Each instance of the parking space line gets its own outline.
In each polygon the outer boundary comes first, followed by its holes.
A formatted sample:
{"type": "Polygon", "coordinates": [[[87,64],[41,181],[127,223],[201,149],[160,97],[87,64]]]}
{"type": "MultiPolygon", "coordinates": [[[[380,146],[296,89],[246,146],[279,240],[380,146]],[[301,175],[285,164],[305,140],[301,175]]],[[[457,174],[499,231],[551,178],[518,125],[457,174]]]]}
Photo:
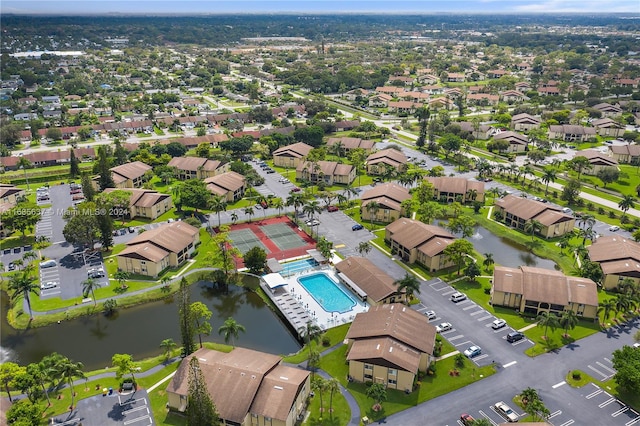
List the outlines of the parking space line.
{"type": "Polygon", "coordinates": [[[616,371],[610,368],[598,361],[596,364],[604,369],[609,372],[613,374],[611,375],[615,375],[616,371]]]}
{"type": "Polygon", "coordinates": [[[612,403],[616,401],[616,399],[614,398],[610,398],[610,399],[598,405],[599,408],[603,408],[612,403]]]}
{"type": "Polygon", "coordinates": [[[558,426],[567,426],[571,425],[576,422],[572,419],[571,419],[566,422],[558,426]]]}
{"type": "Polygon", "coordinates": [[[503,368],[507,368],[516,364],[517,364],[517,361],[513,361],[503,365],[503,368]]]}
{"type": "Polygon", "coordinates": [[[598,389],[585,397],[586,399],[590,399],[598,395],[604,391],[602,389],[598,389]]]}
{"type": "Polygon", "coordinates": [[[478,356],[472,358],[472,361],[475,362],[488,357],[488,354],[482,354],[478,356]]]}
{"type": "Polygon", "coordinates": [[[428,285],[432,288],[438,292],[440,292],[447,288],[449,288],[451,287],[443,283],[437,282],[439,283],[435,283],[428,285]],[[438,288],[434,287],[438,284],[444,284],[442,287],[438,288]]]}
{"type": "Polygon", "coordinates": [[[551,413],[547,419],[550,419],[557,416],[558,415],[559,415],[563,412],[560,410],[558,410],[553,413],[551,413]]]}
{"type": "Polygon", "coordinates": [[[566,383],[567,382],[564,381],[560,382],[552,386],[552,389],[555,389],[566,384],[566,383]]]}
{"type": "Polygon", "coordinates": [[[589,365],[587,367],[598,374],[604,378],[607,378],[608,376],[595,368],[593,366],[589,365]]]}
{"type": "Polygon", "coordinates": [[[447,340],[450,341],[455,340],[461,338],[465,337],[463,336],[465,335],[459,335],[452,337],[448,337],[447,340]]]}
{"type": "Polygon", "coordinates": [[[489,421],[493,426],[497,426],[497,423],[491,419],[488,415],[481,410],[479,410],[479,413],[489,421]]]}
{"type": "Polygon", "coordinates": [[[456,347],[465,345],[473,343],[473,342],[468,340],[461,343],[455,344],[453,345],[456,346],[456,347]]]}
{"type": "Polygon", "coordinates": [[[127,425],[143,420],[150,420],[150,424],[152,424],[149,414],[145,416],[139,417],[138,418],[126,421],[122,424],[127,425]]]}
{"type": "Polygon", "coordinates": [[[455,289],[451,289],[451,290],[441,294],[443,295],[441,296],[445,296],[445,297],[456,292],[456,290],[455,289]]]}
{"type": "Polygon", "coordinates": [[[123,411],[122,414],[126,414],[125,415],[130,413],[146,409],[147,408],[146,405],[141,405],[143,406],[135,407],[135,408],[123,411]]]}
{"type": "Polygon", "coordinates": [[[625,423],[625,426],[631,426],[636,424],[636,423],[640,422],[640,416],[639,416],[634,419],[630,420],[629,422],[625,423]]]}
{"type": "Polygon", "coordinates": [[[481,314],[481,313],[486,312],[486,310],[485,312],[482,308],[481,310],[471,313],[470,316],[473,316],[481,314]]]}
{"type": "Polygon", "coordinates": [[[484,321],[490,318],[493,318],[493,315],[488,315],[477,319],[477,321],[484,321]]]}
{"type": "Polygon", "coordinates": [[[463,308],[463,311],[466,311],[470,309],[478,308],[478,306],[474,304],[471,305],[463,308]]]}
{"type": "Polygon", "coordinates": [[[620,415],[629,410],[629,407],[625,406],[624,407],[615,412],[611,414],[612,417],[616,417],[620,415]]]}

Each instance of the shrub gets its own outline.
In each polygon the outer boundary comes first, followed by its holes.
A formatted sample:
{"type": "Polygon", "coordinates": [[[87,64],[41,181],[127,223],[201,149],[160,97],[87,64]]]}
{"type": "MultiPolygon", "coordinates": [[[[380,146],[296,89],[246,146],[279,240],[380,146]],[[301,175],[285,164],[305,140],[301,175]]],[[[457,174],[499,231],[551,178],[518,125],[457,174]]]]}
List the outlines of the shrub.
{"type": "Polygon", "coordinates": [[[489,285],[488,287],[484,287],[484,294],[489,295],[491,292],[491,288],[489,285]]]}
{"type": "Polygon", "coordinates": [[[614,219],[612,218],[616,218],[616,213],[614,211],[610,210],[608,213],[608,217],[614,219]]]}
{"type": "Polygon", "coordinates": [[[581,375],[580,371],[576,370],[575,369],[572,373],[572,378],[575,380],[579,380],[581,379],[581,375]]]}
{"type": "Polygon", "coordinates": [[[602,207],[598,207],[597,212],[598,210],[598,214],[605,214],[605,209],[602,207]]]}
{"type": "Polygon", "coordinates": [[[322,345],[326,347],[328,347],[331,343],[329,336],[323,335],[322,340],[322,345]]]}

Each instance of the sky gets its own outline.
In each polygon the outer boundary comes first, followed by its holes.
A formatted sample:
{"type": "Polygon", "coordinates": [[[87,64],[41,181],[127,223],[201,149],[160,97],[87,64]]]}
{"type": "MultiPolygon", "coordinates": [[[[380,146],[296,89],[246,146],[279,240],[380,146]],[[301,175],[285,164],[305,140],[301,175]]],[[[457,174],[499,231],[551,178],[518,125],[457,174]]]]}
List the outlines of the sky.
{"type": "Polygon", "coordinates": [[[132,1],[84,0],[67,1],[50,0],[1,0],[0,5],[0,13],[29,14],[63,14],[67,15],[92,14],[142,14],[147,15],[170,14],[180,14],[263,13],[361,13],[395,14],[406,13],[472,13],[495,14],[547,13],[631,13],[640,15],[640,0],[448,0],[351,0],[337,1],[333,0],[321,1],[310,0],[284,1],[237,0],[229,1],[138,0],[132,1]]]}

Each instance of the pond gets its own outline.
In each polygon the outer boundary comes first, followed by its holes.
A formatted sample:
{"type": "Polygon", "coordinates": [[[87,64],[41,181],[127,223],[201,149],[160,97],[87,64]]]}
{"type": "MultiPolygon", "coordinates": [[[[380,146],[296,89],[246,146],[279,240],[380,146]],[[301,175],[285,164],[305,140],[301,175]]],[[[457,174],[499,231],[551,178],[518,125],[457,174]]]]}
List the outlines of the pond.
{"type": "MultiPolygon", "coordinates": [[[[180,345],[177,305],[172,298],[118,311],[113,317],[106,317],[102,314],[84,317],[41,328],[25,330],[15,330],[9,326],[4,315],[0,324],[2,331],[0,343],[0,354],[3,362],[11,360],[23,365],[39,361],[44,356],[56,351],[75,361],[83,362],[86,371],[110,366],[112,354],[125,353],[133,355],[136,360],[162,353],[159,347],[162,340],[171,338],[180,345]]],[[[284,355],[298,351],[301,346],[286,326],[255,292],[232,285],[227,293],[214,289],[209,282],[197,282],[190,286],[191,302],[201,301],[213,312],[211,320],[212,332],[210,336],[203,336],[203,340],[223,343],[223,337],[218,334],[218,329],[228,317],[232,317],[240,324],[246,326],[246,333],[241,333],[235,345],[271,353],[284,355]]],[[[257,286],[257,278],[246,275],[243,279],[245,286],[257,286]]],[[[8,297],[3,292],[2,299],[3,313],[8,308],[8,297]]]]}

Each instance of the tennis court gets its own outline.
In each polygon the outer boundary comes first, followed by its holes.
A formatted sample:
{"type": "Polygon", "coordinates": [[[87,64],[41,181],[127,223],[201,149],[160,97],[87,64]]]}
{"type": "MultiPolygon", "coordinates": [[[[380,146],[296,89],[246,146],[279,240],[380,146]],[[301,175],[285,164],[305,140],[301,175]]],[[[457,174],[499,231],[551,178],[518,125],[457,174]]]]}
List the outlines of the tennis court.
{"type": "Polygon", "coordinates": [[[296,248],[306,246],[307,242],[300,237],[287,223],[277,223],[261,226],[260,228],[263,233],[282,251],[296,248]]]}
{"type": "Polygon", "coordinates": [[[229,237],[232,241],[233,246],[239,250],[243,254],[247,252],[250,249],[257,246],[263,249],[266,253],[270,253],[270,250],[262,243],[257,235],[250,229],[246,228],[247,229],[242,229],[229,231],[229,237]]]}

